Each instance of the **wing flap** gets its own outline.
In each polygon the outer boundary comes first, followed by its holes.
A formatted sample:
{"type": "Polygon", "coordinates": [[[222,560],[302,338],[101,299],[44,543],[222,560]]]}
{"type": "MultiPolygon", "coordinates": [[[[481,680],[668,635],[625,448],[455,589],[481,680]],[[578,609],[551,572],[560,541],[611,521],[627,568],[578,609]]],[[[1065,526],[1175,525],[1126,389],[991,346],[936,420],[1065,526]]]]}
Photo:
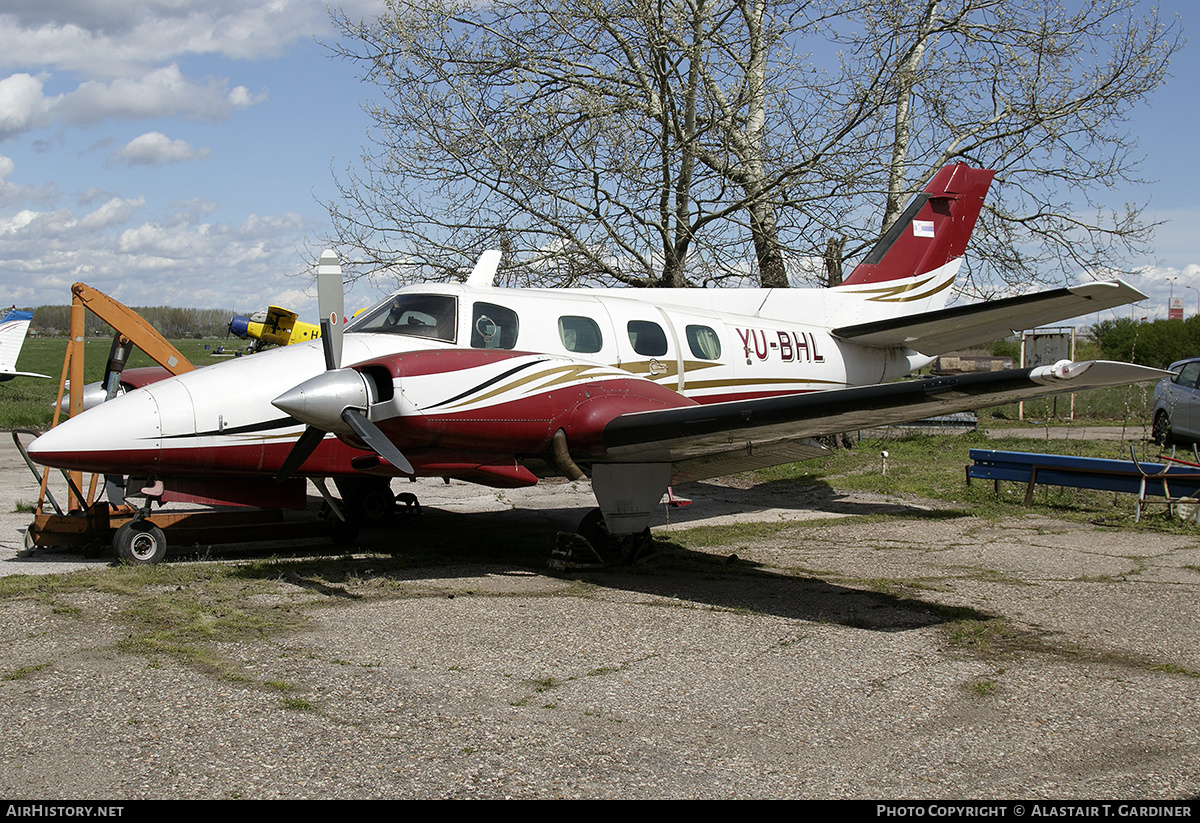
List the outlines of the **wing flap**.
{"type": "Polygon", "coordinates": [[[902,347],[931,356],[1006,337],[1017,331],[1059,322],[1085,314],[1125,305],[1146,299],[1145,295],[1121,280],[1091,283],[1026,295],[834,329],[831,333],[834,337],[861,345],[883,348],[902,347]]]}
{"type": "Polygon", "coordinates": [[[1063,362],[1053,366],[904,381],[888,384],[626,414],[609,421],[602,434],[607,453],[603,462],[671,462],[673,483],[681,483],[820,456],[825,449],[811,439],[834,433],[889,425],[1064,392],[1156,380],[1170,374],[1158,369],[1109,361],[1063,362]]]}

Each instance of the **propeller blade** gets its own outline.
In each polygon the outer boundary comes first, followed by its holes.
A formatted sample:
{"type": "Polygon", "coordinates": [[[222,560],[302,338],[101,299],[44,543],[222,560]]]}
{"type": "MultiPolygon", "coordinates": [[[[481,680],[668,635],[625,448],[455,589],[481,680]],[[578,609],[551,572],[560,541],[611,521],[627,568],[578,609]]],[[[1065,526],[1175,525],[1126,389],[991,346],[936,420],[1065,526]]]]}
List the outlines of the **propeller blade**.
{"type": "Polygon", "coordinates": [[[288,479],[304,462],[315,450],[323,439],[326,433],[309,425],[294,445],[281,466],[275,478],[276,483],[281,483],[288,479]]]}
{"type": "Polygon", "coordinates": [[[376,425],[369,420],[363,412],[352,408],[346,408],[341,415],[343,421],[368,445],[378,454],[402,472],[410,475],[415,474],[415,470],[406,458],[376,425]]]}
{"type": "Polygon", "coordinates": [[[344,320],[344,300],[342,272],[336,253],[330,249],[322,253],[317,270],[318,305],[321,318],[322,338],[327,370],[340,369],[342,354],[342,335],[344,320]]]}
{"type": "Polygon", "coordinates": [[[327,372],[335,371],[339,369],[338,363],[340,359],[340,354],[335,352],[333,340],[334,335],[333,328],[327,319],[322,319],[320,322],[322,348],[327,372]]]}

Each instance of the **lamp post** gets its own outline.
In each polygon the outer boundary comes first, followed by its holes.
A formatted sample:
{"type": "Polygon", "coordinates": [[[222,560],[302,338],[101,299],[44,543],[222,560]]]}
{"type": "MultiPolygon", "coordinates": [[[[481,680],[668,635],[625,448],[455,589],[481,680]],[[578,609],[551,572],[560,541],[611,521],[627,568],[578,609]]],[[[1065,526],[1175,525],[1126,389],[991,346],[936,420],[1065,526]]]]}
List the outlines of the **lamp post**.
{"type": "Polygon", "coordinates": [[[1185,285],[1185,288],[1193,290],[1197,293],[1197,315],[1200,316],[1200,290],[1196,287],[1189,285],[1185,285]]]}

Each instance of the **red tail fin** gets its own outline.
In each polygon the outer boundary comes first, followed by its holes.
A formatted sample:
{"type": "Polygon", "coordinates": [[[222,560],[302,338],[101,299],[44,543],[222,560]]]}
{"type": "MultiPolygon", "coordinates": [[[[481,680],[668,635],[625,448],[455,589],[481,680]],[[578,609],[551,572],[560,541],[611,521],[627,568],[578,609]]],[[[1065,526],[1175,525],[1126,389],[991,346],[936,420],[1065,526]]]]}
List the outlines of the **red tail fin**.
{"type": "Polygon", "coordinates": [[[864,259],[842,283],[848,285],[874,283],[905,278],[927,273],[961,256],[972,233],[994,173],[989,170],[974,169],[964,164],[943,167],[930,181],[922,192],[916,196],[864,259]]]}

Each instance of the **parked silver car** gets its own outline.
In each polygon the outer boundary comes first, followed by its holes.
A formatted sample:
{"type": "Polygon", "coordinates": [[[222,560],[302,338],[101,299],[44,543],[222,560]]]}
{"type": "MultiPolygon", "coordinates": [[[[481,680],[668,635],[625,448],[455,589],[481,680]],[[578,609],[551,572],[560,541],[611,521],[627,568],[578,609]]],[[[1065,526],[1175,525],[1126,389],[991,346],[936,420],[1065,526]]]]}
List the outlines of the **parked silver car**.
{"type": "Polygon", "coordinates": [[[1163,379],[1155,387],[1152,406],[1152,431],[1155,441],[1162,446],[1174,441],[1195,442],[1200,441],[1200,356],[1172,363],[1169,370],[1175,373],[1173,377],[1163,379]]]}

